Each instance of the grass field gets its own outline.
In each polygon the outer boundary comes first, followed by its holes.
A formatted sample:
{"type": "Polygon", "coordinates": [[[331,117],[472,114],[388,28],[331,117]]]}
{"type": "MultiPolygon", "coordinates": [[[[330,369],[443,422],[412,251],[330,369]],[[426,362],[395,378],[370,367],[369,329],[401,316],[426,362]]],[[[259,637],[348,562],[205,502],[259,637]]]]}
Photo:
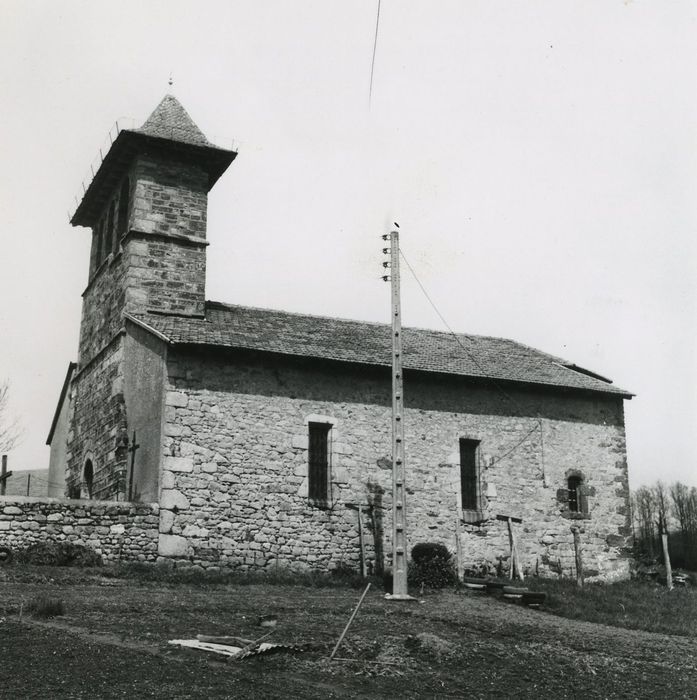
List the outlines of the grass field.
{"type": "Polygon", "coordinates": [[[387,602],[379,590],[371,589],[338,655],[345,660],[329,662],[327,658],[361,593],[358,589],[307,578],[302,586],[235,578],[223,583],[201,580],[200,576],[55,568],[8,566],[0,570],[0,696],[18,698],[181,698],[482,697],[590,698],[693,697],[697,682],[697,591],[672,591],[633,584],[578,589],[556,582],[543,582],[551,612],[529,610],[479,594],[451,591],[428,594],[415,603],[387,602]],[[256,639],[268,630],[258,626],[259,616],[274,615],[279,621],[269,641],[310,645],[304,652],[226,662],[212,654],[170,647],[166,640],[206,634],[231,634],[256,639]],[[66,614],[48,621],[17,613],[40,595],[62,601],[66,614]],[[617,627],[585,622],[582,618],[622,625],[617,627]]]}

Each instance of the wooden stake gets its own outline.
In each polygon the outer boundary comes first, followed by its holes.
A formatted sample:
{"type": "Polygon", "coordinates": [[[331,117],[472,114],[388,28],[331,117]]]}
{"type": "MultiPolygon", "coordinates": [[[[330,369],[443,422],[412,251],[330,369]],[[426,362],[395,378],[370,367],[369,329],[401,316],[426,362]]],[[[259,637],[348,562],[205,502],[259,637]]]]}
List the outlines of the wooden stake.
{"type": "Polygon", "coordinates": [[[367,593],[371,586],[371,583],[369,582],[366,587],[363,593],[350,618],[340,636],[329,658],[330,662],[333,659],[341,644],[358,611],[367,593]]]}
{"type": "Polygon", "coordinates": [[[515,536],[512,525],[513,520],[510,516],[507,520],[508,526],[510,549],[510,564],[509,577],[512,581],[516,572],[521,581],[524,581],[524,577],[520,565],[518,558],[517,545],[516,546],[515,536]]]}
{"type": "Polygon", "coordinates": [[[362,523],[362,507],[359,503],[358,508],[358,521],[359,541],[360,545],[361,567],[361,574],[364,579],[367,575],[367,566],[365,548],[364,535],[362,523]]]}
{"type": "Polygon", "coordinates": [[[462,580],[464,573],[463,564],[462,541],[462,537],[460,525],[460,519],[458,516],[456,519],[455,541],[456,547],[456,559],[458,580],[462,580]]]}
{"type": "Polygon", "coordinates": [[[673,590],[672,570],[668,547],[668,535],[664,532],[661,537],[662,539],[662,544],[664,559],[666,570],[666,581],[667,587],[669,591],[673,590]]]}
{"type": "Polygon", "coordinates": [[[576,573],[577,585],[582,588],[584,584],[584,579],[582,555],[580,536],[580,528],[575,526],[571,528],[573,534],[576,566],[576,573]]]}

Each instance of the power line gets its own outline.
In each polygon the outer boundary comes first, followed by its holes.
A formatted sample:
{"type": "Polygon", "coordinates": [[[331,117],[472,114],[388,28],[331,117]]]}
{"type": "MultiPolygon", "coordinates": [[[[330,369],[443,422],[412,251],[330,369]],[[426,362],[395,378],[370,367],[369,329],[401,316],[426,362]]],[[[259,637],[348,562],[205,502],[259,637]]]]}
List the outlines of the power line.
{"type": "Polygon", "coordinates": [[[372,97],[373,80],[378,34],[380,15],[381,0],[378,0],[377,11],[376,24],[375,29],[374,42],[371,65],[370,81],[369,94],[369,110],[371,105],[372,97]]]}
{"type": "MultiPolygon", "coordinates": [[[[480,372],[483,379],[493,385],[514,407],[520,417],[525,417],[521,405],[493,378],[488,376],[485,370],[472,353],[462,342],[459,336],[454,332],[420,280],[415,271],[404,254],[400,249],[400,254],[422,292],[445,327],[480,372]]],[[[535,432],[539,429],[541,438],[541,450],[543,450],[542,443],[543,429],[542,420],[538,417],[533,428],[529,431],[510,449],[492,462],[489,466],[493,466],[514,452],[535,432]]],[[[542,476],[546,486],[546,476],[544,472],[544,455],[542,451],[542,476]]]]}

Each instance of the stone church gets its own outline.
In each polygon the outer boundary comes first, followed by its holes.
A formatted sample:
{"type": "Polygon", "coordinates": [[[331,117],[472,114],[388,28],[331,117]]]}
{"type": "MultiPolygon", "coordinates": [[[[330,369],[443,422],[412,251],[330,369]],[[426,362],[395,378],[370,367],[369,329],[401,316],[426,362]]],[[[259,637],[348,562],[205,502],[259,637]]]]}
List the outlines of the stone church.
{"type": "MultiPolygon", "coordinates": [[[[77,362],[70,364],[50,432],[51,482],[64,482],[64,497],[159,503],[158,556],[205,566],[253,568],[276,566],[323,569],[357,565],[363,541],[369,566],[379,572],[391,554],[391,332],[387,325],[246,307],[205,300],[207,196],[237,155],[210,143],[177,100],[168,94],[140,128],[119,131],[70,221],[91,231],[90,267],[83,305],[77,362]]],[[[629,509],[623,402],[633,396],[598,374],[511,340],[407,328],[403,330],[408,543],[441,542],[460,553],[465,570],[505,570],[509,551],[507,526],[496,515],[516,516],[519,558],[528,573],[570,575],[574,555],[571,525],[581,525],[586,574],[607,579],[626,576],[629,509]]]]}

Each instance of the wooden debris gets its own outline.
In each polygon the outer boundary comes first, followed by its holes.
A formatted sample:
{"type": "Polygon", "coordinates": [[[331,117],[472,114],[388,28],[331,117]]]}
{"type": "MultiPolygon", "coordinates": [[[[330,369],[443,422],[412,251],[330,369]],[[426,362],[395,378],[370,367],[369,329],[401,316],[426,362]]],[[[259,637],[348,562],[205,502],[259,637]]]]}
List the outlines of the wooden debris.
{"type": "Polygon", "coordinates": [[[371,586],[371,583],[369,582],[366,587],[351,616],[348,621],[337,642],[333,650],[330,655],[329,660],[333,660],[345,636],[357,613],[367,593],[371,586]]]}

